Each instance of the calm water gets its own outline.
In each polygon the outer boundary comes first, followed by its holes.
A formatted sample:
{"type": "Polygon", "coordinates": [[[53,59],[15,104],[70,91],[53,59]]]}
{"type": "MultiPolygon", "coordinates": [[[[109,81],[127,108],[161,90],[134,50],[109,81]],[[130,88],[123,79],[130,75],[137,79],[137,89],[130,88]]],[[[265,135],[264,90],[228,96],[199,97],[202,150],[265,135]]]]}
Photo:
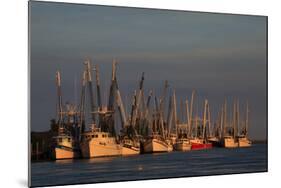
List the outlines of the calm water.
{"type": "Polygon", "coordinates": [[[114,157],[74,160],[65,160],[49,162],[31,163],[31,182],[32,186],[39,186],[63,184],[92,183],[112,181],[164,178],[171,177],[194,176],[217,174],[221,174],[255,172],[267,171],[267,145],[263,144],[254,145],[250,148],[238,148],[234,149],[216,148],[209,150],[182,152],[176,152],[157,154],[149,154],[126,157],[114,157]]]}

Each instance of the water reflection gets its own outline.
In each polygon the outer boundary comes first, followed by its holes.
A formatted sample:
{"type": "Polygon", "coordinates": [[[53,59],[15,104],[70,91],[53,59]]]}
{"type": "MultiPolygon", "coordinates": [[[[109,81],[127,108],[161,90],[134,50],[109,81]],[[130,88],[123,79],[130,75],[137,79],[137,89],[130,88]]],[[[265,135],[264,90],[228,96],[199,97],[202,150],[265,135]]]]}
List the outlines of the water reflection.
{"type": "Polygon", "coordinates": [[[53,162],[32,163],[31,168],[32,186],[38,186],[62,184],[85,183],[94,183],[112,181],[134,180],[141,179],[161,178],[170,177],[184,177],[204,175],[221,174],[255,172],[267,171],[267,145],[258,145],[248,148],[239,148],[234,150],[222,149],[215,149],[207,151],[173,152],[169,153],[149,154],[126,157],[121,156],[71,160],[60,160],[53,162]]]}
{"type": "Polygon", "coordinates": [[[86,159],[88,163],[103,163],[112,161],[117,158],[117,156],[113,157],[112,156],[110,157],[102,157],[94,158],[86,159]]]}
{"type": "Polygon", "coordinates": [[[73,159],[65,159],[61,160],[55,160],[54,162],[57,164],[69,164],[75,162],[75,160],[73,159]]]}

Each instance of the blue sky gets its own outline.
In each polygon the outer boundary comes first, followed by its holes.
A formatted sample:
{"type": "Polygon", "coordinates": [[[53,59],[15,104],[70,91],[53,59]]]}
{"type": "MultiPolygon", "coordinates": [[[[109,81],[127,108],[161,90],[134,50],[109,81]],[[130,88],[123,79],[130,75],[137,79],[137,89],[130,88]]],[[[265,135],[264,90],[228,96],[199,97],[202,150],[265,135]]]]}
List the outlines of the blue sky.
{"type": "Polygon", "coordinates": [[[266,64],[267,60],[266,51],[266,40],[267,36],[266,29],[267,17],[253,16],[201,13],[197,12],[175,11],[97,6],[67,4],[63,3],[30,2],[30,10],[31,90],[31,128],[35,131],[47,130],[49,126],[49,120],[55,117],[56,101],[55,74],[56,70],[60,70],[62,75],[63,101],[72,101],[78,98],[80,92],[74,92],[74,85],[79,88],[81,74],[85,57],[91,57],[94,63],[100,66],[101,71],[103,95],[108,95],[112,58],[119,60],[118,71],[118,78],[122,96],[125,102],[129,103],[129,99],[133,91],[137,88],[141,73],[145,71],[145,92],[153,88],[157,94],[160,94],[164,80],[168,80],[171,88],[176,89],[178,99],[190,98],[193,87],[197,90],[200,100],[208,97],[214,117],[225,96],[230,99],[234,96],[239,97],[242,107],[248,99],[250,106],[250,137],[256,139],[266,139],[266,95],[266,64]]]}

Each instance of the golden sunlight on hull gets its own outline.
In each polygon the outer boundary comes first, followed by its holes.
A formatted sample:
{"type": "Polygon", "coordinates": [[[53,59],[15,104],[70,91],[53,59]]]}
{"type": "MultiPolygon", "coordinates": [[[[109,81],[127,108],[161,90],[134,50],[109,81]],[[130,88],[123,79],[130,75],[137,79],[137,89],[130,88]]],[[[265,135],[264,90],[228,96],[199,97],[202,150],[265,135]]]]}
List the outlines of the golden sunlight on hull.
{"type": "Polygon", "coordinates": [[[232,137],[226,137],[228,138],[224,138],[223,143],[223,147],[228,148],[237,148],[238,146],[238,142],[235,142],[235,139],[232,137]]]}
{"type": "Polygon", "coordinates": [[[168,150],[169,148],[167,143],[161,140],[154,138],[152,139],[148,139],[144,144],[144,152],[147,153],[166,152],[168,152],[168,150]]]}
{"type": "Polygon", "coordinates": [[[91,140],[91,141],[84,143],[81,144],[81,146],[82,156],[85,158],[99,157],[112,156],[116,156],[121,155],[121,146],[115,143],[103,143],[96,140],[91,140]]]}
{"type": "Polygon", "coordinates": [[[55,149],[54,147],[53,153],[53,157],[55,160],[66,159],[70,159],[77,158],[78,156],[78,154],[72,150],[71,149],[67,149],[61,148],[56,147],[55,149]]]}
{"type": "Polygon", "coordinates": [[[253,144],[252,143],[248,138],[244,137],[240,138],[238,138],[238,143],[239,147],[249,147],[253,144]]]}
{"type": "Polygon", "coordinates": [[[140,148],[135,147],[131,146],[131,147],[126,146],[122,146],[122,149],[121,154],[126,156],[127,155],[135,155],[140,154],[140,148]]]}
{"type": "Polygon", "coordinates": [[[176,142],[175,146],[175,150],[180,151],[187,151],[191,150],[191,143],[188,141],[179,141],[177,142],[176,142]]]}

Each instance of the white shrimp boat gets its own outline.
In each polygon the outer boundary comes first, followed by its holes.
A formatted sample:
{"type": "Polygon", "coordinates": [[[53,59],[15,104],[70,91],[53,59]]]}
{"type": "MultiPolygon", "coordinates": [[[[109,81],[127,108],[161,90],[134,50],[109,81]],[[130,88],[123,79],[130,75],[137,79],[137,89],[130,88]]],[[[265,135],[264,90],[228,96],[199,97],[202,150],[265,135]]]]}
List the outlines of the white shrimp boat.
{"type": "MultiPolygon", "coordinates": [[[[144,143],[144,152],[147,153],[153,153],[164,152],[168,152],[169,150],[169,145],[166,140],[163,139],[163,137],[157,134],[152,134],[144,143]]],[[[171,148],[170,149],[171,151],[171,148]]]]}
{"type": "Polygon", "coordinates": [[[111,156],[117,156],[122,154],[122,148],[117,142],[115,137],[110,136],[108,132],[103,132],[98,128],[94,128],[93,130],[86,132],[82,134],[82,140],[80,146],[83,159],[84,158],[100,157],[111,156]]]}
{"type": "Polygon", "coordinates": [[[175,150],[180,151],[187,151],[191,150],[191,144],[189,140],[190,139],[184,138],[180,138],[182,139],[178,139],[175,144],[175,150]]]}

